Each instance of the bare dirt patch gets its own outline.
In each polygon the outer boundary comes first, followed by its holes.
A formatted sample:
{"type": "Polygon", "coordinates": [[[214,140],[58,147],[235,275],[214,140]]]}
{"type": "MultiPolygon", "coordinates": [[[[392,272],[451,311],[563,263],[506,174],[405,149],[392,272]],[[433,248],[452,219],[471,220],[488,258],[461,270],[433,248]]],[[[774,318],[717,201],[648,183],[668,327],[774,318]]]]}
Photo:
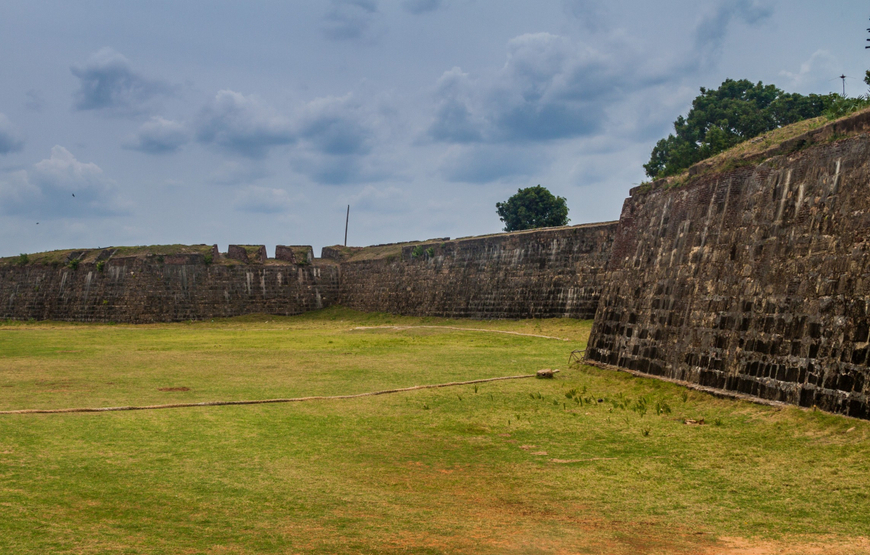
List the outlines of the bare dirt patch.
{"type": "Polygon", "coordinates": [[[190,391],[190,388],[186,387],[165,387],[161,388],[158,388],[158,391],[167,392],[181,392],[190,391]]]}
{"type": "Polygon", "coordinates": [[[811,540],[797,538],[778,541],[754,540],[731,537],[721,537],[719,544],[704,551],[704,555],[862,555],[870,553],[870,539],[865,537],[851,538],[847,540],[836,538],[822,538],[811,540]]]}

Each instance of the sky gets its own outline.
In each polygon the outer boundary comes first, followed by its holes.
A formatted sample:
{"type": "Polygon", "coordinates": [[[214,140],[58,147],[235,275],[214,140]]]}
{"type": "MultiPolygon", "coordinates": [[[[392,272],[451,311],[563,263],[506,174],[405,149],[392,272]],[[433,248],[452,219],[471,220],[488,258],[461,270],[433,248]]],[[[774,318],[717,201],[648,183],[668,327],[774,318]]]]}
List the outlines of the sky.
{"type": "Polygon", "coordinates": [[[2,0],[0,14],[0,257],[58,249],[161,244],[266,244],[272,257],[275,244],[325,246],[344,243],[346,209],[349,204],[348,246],[496,233],[503,228],[494,207],[522,188],[540,184],[567,200],[571,224],[617,220],[628,190],[646,179],[643,168],[655,143],[672,131],[674,119],[688,111],[700,87],[716,88],[727,78],[759,81],[801,94],[842,92],[842,73],[849,97],[868,93],[862,77],[870,65],[870,50],[865,50],[870,4],[853,0],[536,0],[317,0],[30,1],[2,0]]]}

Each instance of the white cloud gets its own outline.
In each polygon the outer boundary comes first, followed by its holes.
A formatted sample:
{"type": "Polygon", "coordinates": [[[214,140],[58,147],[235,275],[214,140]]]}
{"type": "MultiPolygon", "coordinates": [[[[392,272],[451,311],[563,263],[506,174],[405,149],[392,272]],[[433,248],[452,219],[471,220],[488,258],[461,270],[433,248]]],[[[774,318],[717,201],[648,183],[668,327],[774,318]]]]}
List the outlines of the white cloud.
{"type": "Polygon", "coordinates": [[[172,94],[172,87],[161,81],[148,78],[135,71],[127,58],[107,46],[93,54],[84,65],[71,67],[71,73],[80,80],[79,89],[74,96],[74,107],[78,110],[101,110],[119,115],[140,113],[149,101],[156,96],[172,94]]]}
{"type": "Polygon", "coordinates": [[[213,144],[231,152],[252,158],[262,158],[274,147],[293,143],[296,139],[289,120],[255,95],[246,96],[240,93],[229,90],[220,90],[214,100],[200,112],[196,126],[196,139],[205,144],[213,144]]]}
{"type": "Polygon", "coordinates": [[[11,121],[4,114],[0,113],[0,155],[12,153],[22,150],[24,145],[24,139],[19,129],[11,123],[11,121]]]}
{"type": "Polygon", "coordinates": [[[119,196],[116,184],[103,175],[103,170],[93,163],[81,163],[63,146],[54,146],[51,151],[51,157],[35,164],[32,169],[15,172],[7,179],[0,182],[0,205],[7,214],[28,214],[48,218],[78,218],[116,215],[126,213],[130,207],[119,196]]]}
{"type": "Polygon", "coordinates": [[[142,125],[135,135],[127,139],[122,146],[127,149],[140,151],[151,154],[164,154],[174,152],[190,141],[191,133],[184,124],[156,116],[149,121],[142,125]]]}

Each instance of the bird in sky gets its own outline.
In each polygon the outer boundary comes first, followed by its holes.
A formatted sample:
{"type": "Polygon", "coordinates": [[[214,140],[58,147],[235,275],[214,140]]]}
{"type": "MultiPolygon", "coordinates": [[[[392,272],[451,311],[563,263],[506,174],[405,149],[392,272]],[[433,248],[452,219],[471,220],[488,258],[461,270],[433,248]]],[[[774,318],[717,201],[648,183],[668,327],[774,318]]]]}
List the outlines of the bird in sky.
{"type": "Polygon", "coordinates": [[[72,197],[75,197],[75,195],[73,192],[72,197]]]}

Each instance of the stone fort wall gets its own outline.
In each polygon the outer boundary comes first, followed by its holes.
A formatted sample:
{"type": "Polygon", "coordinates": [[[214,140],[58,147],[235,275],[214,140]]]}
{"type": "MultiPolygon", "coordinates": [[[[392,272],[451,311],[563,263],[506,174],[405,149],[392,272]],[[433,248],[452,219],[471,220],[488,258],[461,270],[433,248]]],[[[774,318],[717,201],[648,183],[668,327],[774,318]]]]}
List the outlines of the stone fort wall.
{"type": "Polygon", "coordinates": [[[200,256],[185,257],[167,257],[162,263],[153,258],[127,257],[108,258],[102,266],[95,262],[79,264],[76,269],[46,265],[0,266],[0,319],[46,319],[88,322],[121,322],[136,323],[165,322],[235,316],[252,313],[291,315],[325,307],[338,301],[339,273],[337,265],[256,264],[206,265],[200,256]]]}
{"type": "Polygon", "coordinates": [[[267,259],[264,247],[232,245],[224,256],[219,253],[166,256],[118,256],[108,250],[72,252],[59,263],[18,265],[10,260],[0,266],[0,318],[135,323],[180,321],[258,313],[290,315],[338,304],[366,311],[381,311],[399,314],[483,318],[569,317],[593,319],[617,222],[492,235],[484,237],[358,249],[324,248],[325,258],[314,259],[309,247],[277,247],[275,259],[267,259]],[[71,267],[77,256],[86,261],[71,267]]]}
{"type": "Polygon", "coordinates": [[[866,418],[870,417],[868,357],[870,342],[870,136],[862,134],[838,141],[835,133],[817,145],[772,157],[760,164],[694,178],[685,186],[670,188],[661,183],[646,191],[636,187],[624,204],[587,353],[587,361],[734,392],[866,418]]]}
{"type": "MultiPolygon", "coordinates": [[[[617,222],[564,227],[403,246],[393,254],[371,259],[356,260],[352,258],[341,263],[340,304],[364,311],[380,311],[409,315],[486,319],[495,318],[539,318],[566,317],[592,319],[595,314],[617,222]]],[[[324,254],[342,260],[342,255],[334,249],[325,249],[324,254]]]]}

